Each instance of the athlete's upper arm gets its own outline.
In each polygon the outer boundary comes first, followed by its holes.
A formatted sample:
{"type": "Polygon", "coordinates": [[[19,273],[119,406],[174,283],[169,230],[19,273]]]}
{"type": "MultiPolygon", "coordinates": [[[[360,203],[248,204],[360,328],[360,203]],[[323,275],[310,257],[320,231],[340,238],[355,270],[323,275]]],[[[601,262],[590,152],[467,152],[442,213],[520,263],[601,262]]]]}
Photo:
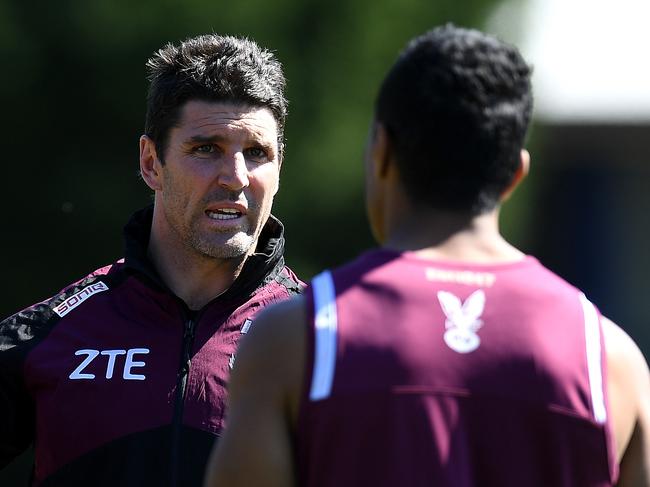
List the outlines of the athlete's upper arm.
{"type": "Polygon", "coordinates": [[[629,336],[616,325],[603,317],[603,328],[607,358],[609,402],[613,418],[614,433],[617,445],[617,452],[620,463],[619,487],[634,486],[650,486],[650,373],[646,362],[641,352],[629,336]]]}
{"type": "Polygon", "coordinates": [[[291,443],[292,431],[295,425],[303,375],[305,346],[305,321],[304,300],[299,297],[271,307],[262,312],[254,322],[249,333],[242,340],[236,358],[229,385],[229,406],[224,434],[217,442],[209,463],[206,478],[206,487],[224,486],[233,487],[263,487],[295,485],[295,468],[291,443]]]}

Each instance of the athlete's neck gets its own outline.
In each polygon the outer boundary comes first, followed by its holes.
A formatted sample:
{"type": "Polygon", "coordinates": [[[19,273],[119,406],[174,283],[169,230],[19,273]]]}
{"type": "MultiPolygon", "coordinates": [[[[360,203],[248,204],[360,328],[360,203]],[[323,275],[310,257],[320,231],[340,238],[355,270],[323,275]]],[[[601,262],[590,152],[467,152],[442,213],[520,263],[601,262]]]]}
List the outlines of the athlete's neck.
{"type": "Polygon", "coordinates": [[[459,212],[450,212],[428,210],[410,210],[398,218],[389,219],[387,237],[381,246],[400,251],[410,251],[427,258],[473,263],[494,263],[521,261],[525,255],[505,240],[499,231],[498,220],[498,209],[477,216],[459,212]]]}

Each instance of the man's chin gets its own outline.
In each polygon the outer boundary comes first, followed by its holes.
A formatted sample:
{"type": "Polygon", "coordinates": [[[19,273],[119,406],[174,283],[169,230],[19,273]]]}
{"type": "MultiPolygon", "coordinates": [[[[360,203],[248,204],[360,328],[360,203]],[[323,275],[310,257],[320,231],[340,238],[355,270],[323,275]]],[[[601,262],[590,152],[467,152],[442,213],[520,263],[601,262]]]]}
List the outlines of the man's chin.
{"type": "Polygon", "coordinates": [[[219,259],[240,259],[245,257],[254,251],[255,242],[253,238],[247,235],[240,236],[238,235],[225,242],[215,243],[217,242],[212,242],[206,245],[202,245],[200,250],[208,257],[219,259]]]}

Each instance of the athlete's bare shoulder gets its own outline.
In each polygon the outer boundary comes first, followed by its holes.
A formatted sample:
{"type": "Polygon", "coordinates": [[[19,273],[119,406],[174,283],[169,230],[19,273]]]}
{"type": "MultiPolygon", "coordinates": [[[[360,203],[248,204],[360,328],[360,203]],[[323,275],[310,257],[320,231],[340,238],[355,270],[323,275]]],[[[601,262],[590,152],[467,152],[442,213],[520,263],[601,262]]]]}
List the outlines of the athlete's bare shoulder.
{"type": "Polygon", "coordinates": [[[275,304],[264,309],[253,322],[250,332],[242,340],[238,353],[238,357],[246,357],[247,361],[272,363],[279,367],[287,366],[290,370],[282,371],[287,373],[296,371],[296,361],[303,356],[306,331],[306,308],[304,296],[297,296],[292,299],[275,304]]]}
{"type": "Polygon", "coordinates": [[[295,333],[304,333],[304,325],[306,317],[306,305],[304,296],[298,295],[288,300],[282,301],[267,307],[257,316],[252,327],[251,336],[258,335],[263,335],[267,338],[272,339],[271,335],[291,335],[295,333]]]}
{"type": "Polygon", "coordinates": [[[642,353],[632,339],[618,326],[607,318],[602,319],[608,370],[608,391],[610,408],[613,419],[613,426],[617,449],[617,457],[620,463],[620,473],[619,486],[650,486],[650,371],[642,353]]]}

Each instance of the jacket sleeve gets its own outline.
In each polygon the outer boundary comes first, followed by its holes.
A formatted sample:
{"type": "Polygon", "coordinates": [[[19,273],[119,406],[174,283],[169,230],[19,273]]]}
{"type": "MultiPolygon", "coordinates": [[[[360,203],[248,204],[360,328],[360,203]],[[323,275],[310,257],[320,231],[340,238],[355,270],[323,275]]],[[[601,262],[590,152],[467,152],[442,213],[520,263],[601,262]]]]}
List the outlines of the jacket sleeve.
{"type": "Polygon", "coordinates": [[[26,449],[33,442],[35,417],[33,400],[25,385],[24,368],[25,356],[34,344],[35,330],[40,328],[35,322],[38,318],[37,306],[13,315],[0,323],[0,468],[3,468],[26,449]]]}

